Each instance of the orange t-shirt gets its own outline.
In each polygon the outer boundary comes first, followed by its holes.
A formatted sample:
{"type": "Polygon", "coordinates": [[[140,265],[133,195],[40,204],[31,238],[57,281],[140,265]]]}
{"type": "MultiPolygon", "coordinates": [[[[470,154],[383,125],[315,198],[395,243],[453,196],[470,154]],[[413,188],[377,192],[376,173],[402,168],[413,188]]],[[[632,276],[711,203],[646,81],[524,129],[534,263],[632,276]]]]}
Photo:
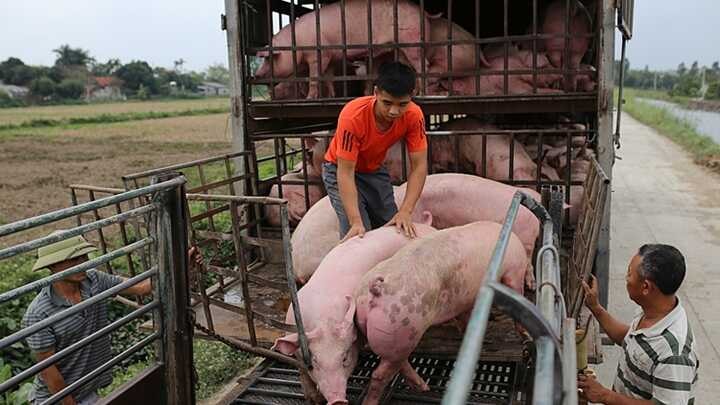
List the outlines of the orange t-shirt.
{"type": "Polygon", "coordinates": [[[337,163],[337,158],[356,162],[356,172],[366,173],[378,170],[382,164],[389,148],[404,136],[409,152],[415,152],[427,149],[427,144],[424,121],[424,116],[419,106],[411,102],[403,115],[394,120],[390,128],[382,132],[377,129],[374,113],[374,106],[377,99],[373,96],[365,96],[352,100],[345,105],[339,116],[335,134],[324,157],[326,161],[337,163]]]}

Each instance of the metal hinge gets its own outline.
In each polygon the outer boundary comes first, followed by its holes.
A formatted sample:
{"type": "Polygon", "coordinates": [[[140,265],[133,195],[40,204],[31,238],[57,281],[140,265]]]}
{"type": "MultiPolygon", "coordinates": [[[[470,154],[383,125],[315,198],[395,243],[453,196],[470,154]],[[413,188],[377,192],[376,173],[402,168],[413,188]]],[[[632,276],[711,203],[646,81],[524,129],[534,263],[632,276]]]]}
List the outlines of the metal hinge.
{"type": "Polygon", "coordinates": [[[227,29],[227,18],[225,14],[221,14],[220,18],[221,22],[221,30],[224,31],[227,29]]]}

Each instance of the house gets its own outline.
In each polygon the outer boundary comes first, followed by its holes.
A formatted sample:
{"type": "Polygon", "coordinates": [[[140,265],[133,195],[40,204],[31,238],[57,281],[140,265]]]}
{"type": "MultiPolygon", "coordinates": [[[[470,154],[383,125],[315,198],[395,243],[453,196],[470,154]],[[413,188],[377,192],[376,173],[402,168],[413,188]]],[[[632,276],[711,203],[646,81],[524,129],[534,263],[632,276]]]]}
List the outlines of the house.
{"type": "Polygon", "coordinates": [[[97,76],[88,78],[88,83],[85,87],[85,98],[87,101],[114,100],[126,100],[127,98],[122,92],[121,88],[122,82],[120,79],[112,76],[97,76]]]}
{"type": "Polygon", "coordinates": [[[197,86],[197,93],[207,96],[226,96],[230,94],[229,87],[221,83],[213,82],[204,82],[197,86]]]}
{"type": "Polygon", "coordinates": [[[20,86],[5,84],[0,80],[0,92],[6,93],[10,98],[17,99],[23,99],[28,96],[29,92],[29,88],[20,86]]]}

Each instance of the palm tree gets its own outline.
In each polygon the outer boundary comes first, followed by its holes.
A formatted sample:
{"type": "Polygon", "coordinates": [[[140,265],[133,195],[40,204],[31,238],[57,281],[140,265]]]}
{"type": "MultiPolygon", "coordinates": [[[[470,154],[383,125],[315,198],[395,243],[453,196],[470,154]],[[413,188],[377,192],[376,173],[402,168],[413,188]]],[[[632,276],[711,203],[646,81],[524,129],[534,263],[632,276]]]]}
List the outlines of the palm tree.
{"type": "Polygon", "coordinates": [[[71,48],[69,45],[65,44],[52,51],[57,54],[55,65],[60,67],[81,66],[86,66],[95,60],[89,54],[89,52],[80,48],[71,48]]]}

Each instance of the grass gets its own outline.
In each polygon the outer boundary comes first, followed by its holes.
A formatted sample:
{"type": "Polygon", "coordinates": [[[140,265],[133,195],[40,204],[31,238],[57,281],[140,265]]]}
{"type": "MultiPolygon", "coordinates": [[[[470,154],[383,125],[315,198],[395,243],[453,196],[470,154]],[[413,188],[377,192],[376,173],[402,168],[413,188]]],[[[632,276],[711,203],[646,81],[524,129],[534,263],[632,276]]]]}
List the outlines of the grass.
{"type": "Polygon", "coordinates": [[[655,90],[638,89],[630,88],[624,88],[624,98],[644,98],[660,100],[671,102],[678,104],[684,107],[687,107],[689,103],[694,98],[683,96],[671,96],[667,91],[655,90]]]}
{"type": "Polygon", "coordinates": [[[653,106],[638,100],[637,97],[647,97],[645,92],[628,91],[624,96],[625,100],[624,110],[637,120],[655,129],[678,144],[691,153],[695,161],[708,167],[720,173],[720,145],[716,143],[710,138],[697,132],[694,125],[686,120],[678,119],[664,108],[653,106]]]}
{"type": "Polygon", "coordinates": [[[145,113],[151,111],[156,113],[185,111],[190,110],[212,110],[229,108],[229,100],[225,98],[202,98],[204,99],[184,100],[144,101],[129,101],[112,103],[53,106],[43,106],[0,109],[0,126],[11,125],[17,125],[30,122],[34,120],[48,120],[52,121],[65,120],[72,118],[90,118],[103,115],[112,115],[134,113],[145,113]]]}

